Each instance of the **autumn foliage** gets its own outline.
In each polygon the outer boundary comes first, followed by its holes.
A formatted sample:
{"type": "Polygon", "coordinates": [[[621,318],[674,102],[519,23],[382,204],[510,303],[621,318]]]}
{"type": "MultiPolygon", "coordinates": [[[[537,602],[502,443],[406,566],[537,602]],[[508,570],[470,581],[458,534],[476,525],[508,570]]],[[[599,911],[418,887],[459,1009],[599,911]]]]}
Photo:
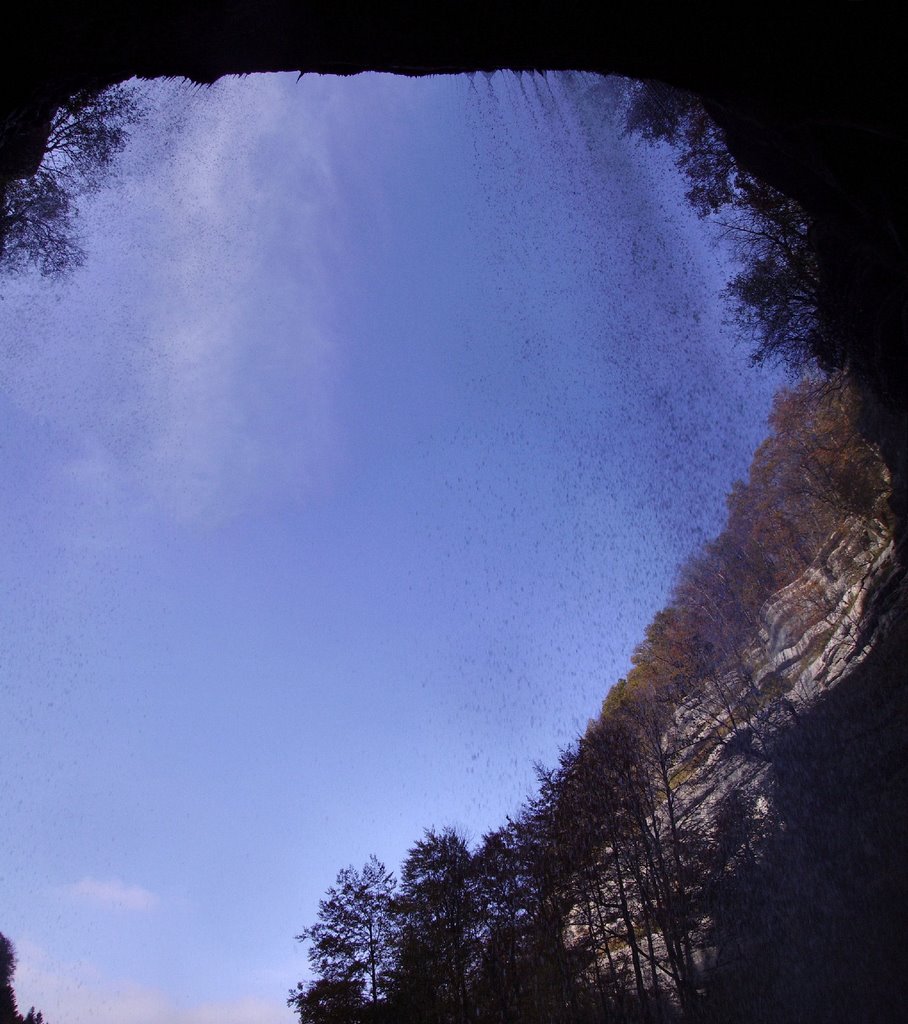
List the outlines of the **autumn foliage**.
{"type": "Polygon", "coordinates": [[[291,992],[289,1001],[304,1023],[386,1020],[432,1024],[704,1020],[715,1010],[710,978],[732,952],[714,933],[716,920],[727,916],[738,878],[755,869],[760,834],[773,823],[755,812],[751,797],[732,789],[707,818],[687,798],[687,788],[702,766],[722,748],[741,750],[753,764],[772,759],[766,703],[784,698],[784,687],[771,673],[754,680],[752,649],[760,634],[766,602],[812,567],[833,538],[861,526],[877,537],[889,532],[888,474],[878,452],[859,432],[860,402],[854,389],[839,379],[809,379],[777,396],[770,420],[771,432],[754,456],[748,477],[730,491],[726,529],[681,566],[669,605],[655,615],[633,655],[630,671],[608,693],[600,713],[552,769],[537,768],[538,792],[515,816],[472,848],[457,830],[427,831],[402,865],[400,886],[374,864],[372,889],[357,906],[352,880],[366,877],[346,868],[320,908],[320,921],[300,936],[313,941],[310,960],[321,976],[291,992]],[[381,936],[381,984],[368,980],[362,922],[376,906],[382,909],[373,933],[381,936]],[[678,728],[685,715],[696,728],[678,728]],[[705,949],[717,963],[704,963],[705,949]]]}

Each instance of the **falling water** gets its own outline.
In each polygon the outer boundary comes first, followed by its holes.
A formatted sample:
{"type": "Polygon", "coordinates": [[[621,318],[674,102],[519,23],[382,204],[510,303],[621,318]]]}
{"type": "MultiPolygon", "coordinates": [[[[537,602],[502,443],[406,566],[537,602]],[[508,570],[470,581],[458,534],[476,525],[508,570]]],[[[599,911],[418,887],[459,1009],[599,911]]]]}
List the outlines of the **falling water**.
{"type": "Polygon", "coordinates": [[[17,939],[19,1002],[42,1006],[50,1021],[200,1020],[210,1010],[235,1021],[285,1019],[284,982],[302,971],[292,937],[341,863],[360,862],[375,848],[395,863],[424,826],[453,822],[476,837],[505,819],[532,790],[534,760],[550,763],[596,713],[686,556],[723,524],[724,496],[760,441],[776,377],[747,369],[747,353],[729,337],[718,295],[728,269],[716,238],[684,205],[671,154],[622,137],[616,119],[616,84],[586,75],[481,75],[417,83],[374,76],[295,82],[293,76],[226,82],[191,93],[175,82],[145,86],[153,109],[107,190],[85,200],[81,215],[88,262],[66,279],[3,281],[1,368],[4,424],[4,705],[0,760],[17,793],[3,820],[7,892],[2,927],[17,939]]]}

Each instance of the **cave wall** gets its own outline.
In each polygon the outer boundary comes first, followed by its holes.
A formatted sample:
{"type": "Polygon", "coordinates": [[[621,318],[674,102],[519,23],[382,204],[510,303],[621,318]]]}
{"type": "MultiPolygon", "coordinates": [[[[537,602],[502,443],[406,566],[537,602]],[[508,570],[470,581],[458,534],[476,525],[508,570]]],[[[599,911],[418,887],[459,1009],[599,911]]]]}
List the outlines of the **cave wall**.
{"type": "Polygon", "coordinates": [[[78,4],[48,0],[29,11],[29,31],[7,37],[7,53],[0,72],[0,172],[14,176],[33,173],[54,107],[75,89],[141,77],[185,77],[204,84],[227,74],[286,71],[346,74],[375,70],[412,75],[496,70],[582,70],[657,79],[700,93],[726,133],[731,151],[746,167],[802,203],[814,220],[817,253],[832,293],[846,296],[854,314],[857,341],[846,357],[873,394],[903,415],[885,435],[899,479],[904,478],[904,412],[908,407],[905,367],[908,344],[908,84],[897,33],[886,17],[862,4],[844,3],[820,12],[740,7],[724,20],[688,4],[657,9],[620,1],[595,8],[550,0],[527,0],[519,4],[479,0],[410,0],[392,5],[335,0],[91,0],[78,4]]]}

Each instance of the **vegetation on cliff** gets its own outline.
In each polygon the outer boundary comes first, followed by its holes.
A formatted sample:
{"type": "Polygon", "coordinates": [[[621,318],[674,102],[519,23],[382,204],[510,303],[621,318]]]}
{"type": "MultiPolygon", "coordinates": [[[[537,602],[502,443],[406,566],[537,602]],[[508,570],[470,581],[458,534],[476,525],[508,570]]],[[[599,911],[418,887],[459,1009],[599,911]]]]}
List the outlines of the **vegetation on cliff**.
{"type": "MultiPolygon", "coordinates": [[[[292,990],[289,1001],[304,1024],[356,1019],[431,1022],[725,1019],[729,994],[750,970],[739,927],[730,928],[730,909],[741,896],[741,879],[757,875],[782,821],[773,801],[774,774],[789,734],[812,709],[794,690],[800,673],[811,671],[844,608],[834,587],[818,598],[817,614],[830,619],[817,647],[798,659],[779,660],[767,615],[775,595],[835,563],[833,552],[864,544],[876,559],[890,533],[888,474],[879,454],[857,430],[860,403],[854,388],[837,379],[809,379],[777,396],[771,419],[772,433],[756,452],[748,479],[732,488],[725,530],[681,567],[670,603],[654,619],[633,656],[631,671],[610,690],[600,713],[552,769],[538,769],[539,791],[515,816],[472,847],[456,830],[426,831],[403,864],[398,888],[381,865],[381,890],[366,885],[361,901],[347,881],[366,877],[346,868],[320,909],[320,920],[298,937],[315,941],[309,958],[317,978],[292,990]],[[380,935],[380,974],[365,970],[364,944],[343,945],[353,932],[343,922],[363,920],[365,907],[382,907],[371,934],[380,935]],[[341,893],[344,915],[335,911],[341,893]]],[[[737,1007],[738,1019],[759,1018],[756,1008],[737,1007]]]]}
{"type": "Polygon", "coordinates": [[[819,269],[807,213],[793,200],[767,185],[735,160],[699,99],[649,84],[629,85],[624,116],[628,130],[674,145],[694,208],[721,223],[740,263],[728,286],[731,320],[754,343],[754,360],[781,359],[802,382],[777,396],[769,436],[755,456],[748,477],[729,494],[726,529],[681,566],[671,599],[646,630],[627,675],[611,688],[598,715],[552,769],[538,768],[538,792],[515,816],[473,845],[453,828],[426,831],[401,866],[401,885],[380,864],[381,889],[361,884],[368,874],[346,867],[300,940],[313,940],[309,958],[315,976],[290,991],[288,1002],[304,1024],[358,1019],[428,1022],[759,1020],[773,1000],[773,1019],[783,1019],[786,1009],[769,979],[761,993],[745,982],[758,969],[786,978],[785,964],[766,952],[774,920],[769,885],[794,895],[785,871],[795,860],[802,867],[817,851],[779,841],[795,819],[806,835],[826,834],[825,813],[778,799],[794,769],[816,782],[798,761],[796,736],[816,714],[816,697],[833,678],[828,668],[876,656],[863,610],[884,578],[896,521],[888,502],[893,478],[879,450],[863,433],[863,400],[849,355],[856,326],[819,269]]]}
{"type": "Polygon", "coordinates": [[[624,130],[651,143],[663,142],[674,148],[677,166],[687,183],[687,200],[700,216],[713,218],[722,228],[739,266],[726,287],[731,317],[740,333],[754,344],[753,361],[779,360],[798,373],[814,363],[827,372],[844,369],[847,361],[847,315],[837,297],[829,291],[819,269],[811,238],[811,218],[796,200],[780,192],[740,164],[730,152],[723,132],[698,96],[652,81],[625,81],[622,100],[624,130]]]}

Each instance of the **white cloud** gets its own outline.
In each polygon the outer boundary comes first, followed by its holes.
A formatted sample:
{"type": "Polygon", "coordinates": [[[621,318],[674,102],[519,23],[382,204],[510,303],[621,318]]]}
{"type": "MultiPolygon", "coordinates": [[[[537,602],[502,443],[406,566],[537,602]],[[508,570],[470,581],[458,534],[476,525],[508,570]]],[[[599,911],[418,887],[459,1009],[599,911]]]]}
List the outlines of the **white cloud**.
{"type": "Polygon", "coordinates": [[[78,882],[66,887],[66,891],[77,899],[105,907],[131,911],[145,912],[153,909],[158,903],[158,898],[154,893],[138,885],[128,885],[117,879],[102,880],[86,877],[78,882]]]}
{"type": "Polygon", "coordinates": [[[19,962],[15,978],[15,988],[20,1007],[34,1006],[42,1011],[46,1019],[63,1024],[202,1024],[287,1024],[289,1011],[282,1001],[251,998],[202,1003],[191,1006],[179,1006],[162,991],[130,982],[106,979],[90,964],[56,964],[38,947],[28,942],[19,942],[17,946],[19,962]]]}

